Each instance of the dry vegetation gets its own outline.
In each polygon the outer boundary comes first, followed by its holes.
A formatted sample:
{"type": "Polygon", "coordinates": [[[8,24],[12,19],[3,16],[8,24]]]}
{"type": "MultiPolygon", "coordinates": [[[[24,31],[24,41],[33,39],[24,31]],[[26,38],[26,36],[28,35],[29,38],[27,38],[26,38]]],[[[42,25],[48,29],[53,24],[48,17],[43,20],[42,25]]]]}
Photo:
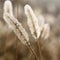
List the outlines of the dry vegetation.
{"type": "MultiPolygon", "coordinates": [[[[24,29],[25,29],[29,36],[29,40],[28,40],[30,44],[31,45],[26,46],[28,45],[23,44],[20,37],[16,35],[19,35],[13,32],[17,30],[13,30],[16,28],[13,29],[11,29],[11,27],[9,27],[9,26],[5,21],[3,18],[4,11],[3,7],[4,9],[4,4],[5,0],[0,0],[0,60],[60,60],[60,27],[59,29],[60,23],[60,7],[59,9],[60,5],[60,1],[58,0],[54,1],[56,0],[11,0],[13,7],[13,14],[15,18],[14,17],[15,21],[17,18],[17,22],[18,20],[20,24],[21,23],[24,29]],[[42,32],[41,35],[39,35],[37,34],[41,31],[37,32],[36,26],[33,24],[34,22],[33,20],[33,23],[30,23],[30,24],[34,25],[33,28],[33,30],[28,29],[30,28],[32,29],[30,25],[26,23],[28,22],[26,21],[29,21],[29,19],[31,20],[32,18],[28,18],[27,16],[28,16],[30,17],[29,13],[30,14],[34,17],[33,18],[34,21],[34,19],[38,20],[39,25],[40,29],[42,25],[43,27],[43,25],[45,26],[42,32]],[[31,7],[33,11],[35,16],[27,11],[28,10],[30,9],[26,8],[28,9],[26,10],[28,14],[29,15],[26,15],[24,8],[26,4],[29,4],[31,7]],[[50,28],[50,36],[46,39],[43,37],[47,36],[47,32],[45,32],[49,30],[45,28],[47,27],[43,24],[45,23],[44,22],[49,24],[50,28]],[[37,35],[39,36],[37,40],[37,35]]],[[[14,23],[11,25],[12,27],[12,28],[15,27],[16,23],[15,26],[14,23]]],[[[25,40],[24,34],[22,34],[22,35],[25,40]]],[[[9,14],[8,16],[10,16],[9,14]]],[[[14,22],[14,20],[12,21],[14,22]]],[[[19,31],[21,31],[20,29],[19,31]]]]}

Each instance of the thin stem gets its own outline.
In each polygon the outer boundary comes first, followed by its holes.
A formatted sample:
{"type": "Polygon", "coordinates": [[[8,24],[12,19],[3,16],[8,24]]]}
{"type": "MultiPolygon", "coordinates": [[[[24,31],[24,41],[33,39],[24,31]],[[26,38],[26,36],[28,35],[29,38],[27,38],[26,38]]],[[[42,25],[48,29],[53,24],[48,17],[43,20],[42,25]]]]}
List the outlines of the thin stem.
{"type": "Polygon", "coordinates": [[[41,49],[40,45],[40,41],[37,41],[37,43],[39,51],[39,59],[42,60],[41,49]]]}
{"type": "Polygon", "coordinates": [[[30,49],[31,53],[33,53],[33,54],[37,60],[40,60],[38,56],[36,54],[34,50],[28,42],[26,43],[28,48],[30,49]]]}

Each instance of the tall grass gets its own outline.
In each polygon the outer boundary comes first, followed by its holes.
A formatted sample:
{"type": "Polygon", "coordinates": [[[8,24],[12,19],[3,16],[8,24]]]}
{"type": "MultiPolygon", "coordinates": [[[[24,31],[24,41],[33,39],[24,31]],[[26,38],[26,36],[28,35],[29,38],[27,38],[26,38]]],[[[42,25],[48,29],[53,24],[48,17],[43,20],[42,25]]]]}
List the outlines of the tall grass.
{"type": "MultiPolygon", "coordinates": [[[[37,55],[31,45],[28,32],[24,29],[26,28],[23,28],[22,24],[18,21],[19,20],[14,17],[12,4],[10,0],[8,0],[4,2],[4,10],[3,17],[6,22],[8,25],[14,32],[20,41],[27,46],[36,58],[37,60],[41,60],[37,55]]],[[[34,13],[32,9],[29,5],[26,5],[24,8],[25,13],[27,17],[27,24],[33,37],[35,38],[35,41],[37,41],[39,37],[41,37],[47,39],[49,35],[50,27],[49,29],[49,24],[45,24],[43,21],[43,26],[41,26],[43,27],[39,26],[38,21],[38,19],[34,13]]],[[[38,44],[40,53],[40,57],[41,56],[41,52],[39,42],[38,44]]]]}

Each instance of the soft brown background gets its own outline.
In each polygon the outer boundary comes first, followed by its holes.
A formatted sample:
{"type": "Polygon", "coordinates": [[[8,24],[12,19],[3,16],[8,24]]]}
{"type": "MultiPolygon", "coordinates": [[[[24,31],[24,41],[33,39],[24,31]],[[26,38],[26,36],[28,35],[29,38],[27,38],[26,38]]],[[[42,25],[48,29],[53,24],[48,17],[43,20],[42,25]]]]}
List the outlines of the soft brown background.
{"type": "MultiPolygon", "coordinates": [[[[31,35],[27,25],[26,23],[27,19],[24,13],[24,7],[27,3],[28,4],[31,6],[35,13],[37,17],[41,14],[43,14],[45,18],[46,22],[48,22],[50,25],[50,29],[51,27],[50,31],[50,35],[48,39],[46,40],[43,39],[45,38],[39,38],[38,43],[40,39],[40,45],[38,46],[41,46],[41,51],[42,60],[60,60],[60,26],[59,28],[60,24],[60,0],[11,0],[11,1],[13,5],[14,16],[20,21],[18,22],[21,22],[25,29],[26,29],[30,36],[31,45],[34,50],[36,53],[38,57],[40,57],[39,53],[40,51],[39,51],[37,42],[35,42],[31,35]]],[[[30,51],[31,50],[26,47],[28,46],[23,45],[18,39],[12,30],[12,28],[11,30],[3,19],[3,9],[4,1],[6,0],[0,0],[0,60],[36,60],[34,56],[30,51]]]]}

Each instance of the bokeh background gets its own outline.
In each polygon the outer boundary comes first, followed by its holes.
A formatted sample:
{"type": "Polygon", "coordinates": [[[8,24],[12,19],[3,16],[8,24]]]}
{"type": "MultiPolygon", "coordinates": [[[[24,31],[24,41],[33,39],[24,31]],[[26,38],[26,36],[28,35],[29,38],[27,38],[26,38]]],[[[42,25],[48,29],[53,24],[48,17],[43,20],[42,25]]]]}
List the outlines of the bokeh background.
{"type": "MultiPolygon", "coordinates": [[[[32,37],[30,32],[26,23],[27,22],[27,18],[24,12],[24,6],[27,4],[29,4],[32,8],[37,17],[42,14],[44,17],[46,22],[50,24],[50,35],[48,39],[46,40],[39,38],[38,43],[40,39],[41,40],[40,43],[40,45],[39,45],[41,48],[41,52],[42,60],[60,60],[60,0],[11,0],[11,1],[13,5],[13,9],[14,15],[19,21],[20,22],[21,22],[23,26],[29,34],[32,48],[33,48],[38,57],[41,58],[39,54],[40,50],[39,52],[39,48],[37,42],[35,42],[35,41],[32,37]]],[[[31,50],[26,47],[28,46],[23,45],[16,36],[12,30],[13,29],[10,29],[6,23],[3,18],[3,11],[4,1],[6,0],[0,0],[0,60],[36,60],[35,56],[29,51],[31,50]]]]}

